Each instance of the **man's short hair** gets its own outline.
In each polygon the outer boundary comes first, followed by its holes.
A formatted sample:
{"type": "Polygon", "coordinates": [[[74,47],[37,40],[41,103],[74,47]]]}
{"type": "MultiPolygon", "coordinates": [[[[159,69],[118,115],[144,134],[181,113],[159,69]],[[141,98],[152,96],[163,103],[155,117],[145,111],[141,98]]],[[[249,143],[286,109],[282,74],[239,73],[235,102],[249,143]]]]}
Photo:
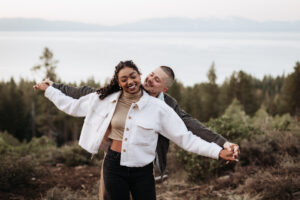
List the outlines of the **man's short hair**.
{"type": "Polygon", "coordinates": [[[173,71],[170,67],[166,66],[160,66],[161,69],[166,73],[168,77],[166,81],[166,86],[168,87],[172,87],[170,86],[174,83],[175,77],[175,75],[173,71]]]}

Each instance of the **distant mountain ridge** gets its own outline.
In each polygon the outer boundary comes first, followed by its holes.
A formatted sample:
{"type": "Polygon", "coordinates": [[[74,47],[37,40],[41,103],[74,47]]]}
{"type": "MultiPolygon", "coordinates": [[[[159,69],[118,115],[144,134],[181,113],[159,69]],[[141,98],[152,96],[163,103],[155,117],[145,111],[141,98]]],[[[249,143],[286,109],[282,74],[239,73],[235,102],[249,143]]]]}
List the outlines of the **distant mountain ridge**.
{"type": "Polygon", "coordinates": [[[298,32],[300,31],[300,21],[291,22],[283,21],[272,21],[260,22],[243,18],[234,17],[229,19],[200,19],[178,18],[158,18],[143,20],[137,22],[111,26],[107,26],[101,25],[67,21],[51,21],[42,19],[12,18],[0,18],[0,31],[161,31],[166,32],[170,31],[179,32],[197,32],[220,31],[224,32],[229,31],[257,32],[266,31],[298,32]]]}

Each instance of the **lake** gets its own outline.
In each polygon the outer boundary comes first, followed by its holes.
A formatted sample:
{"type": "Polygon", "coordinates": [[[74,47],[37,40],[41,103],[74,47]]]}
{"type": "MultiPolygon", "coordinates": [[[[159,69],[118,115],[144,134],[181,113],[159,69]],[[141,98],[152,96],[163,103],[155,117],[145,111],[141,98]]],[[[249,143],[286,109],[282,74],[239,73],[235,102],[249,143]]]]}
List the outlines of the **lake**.
{"type": "Polygon", "coordinates": [[[217,82],[221,83],[235,71],[243,70],[260,79],[266,74],[276,75],[287,74],[293,71],[296,61],[300,61],[300,33],[286,33],[254,32],[248,33],[232,32],[183,32],[179,33],[159,32],[0,32],[0,80],[8,80],[12,75],[17,81],[20,77],[41,81],[42,74],[33,73],[30,69],[39,62],[39,57],[42,53],[44,47],[48,47],[54,54],[54,58],[58,60],[57,73],[62,80],[68,82],[79,82],[88,78],[93,77],[103,83],[108,78],[112,76],[115,66],[119,61],[131,59],[139,66],[144,75],[153,69],[161,65],[167,65],[172,67],[178,80],[187,85],[192,85],[200,82],[207,81],[206,75],[209,68],[214,61],[217,74],[217,82]]]}

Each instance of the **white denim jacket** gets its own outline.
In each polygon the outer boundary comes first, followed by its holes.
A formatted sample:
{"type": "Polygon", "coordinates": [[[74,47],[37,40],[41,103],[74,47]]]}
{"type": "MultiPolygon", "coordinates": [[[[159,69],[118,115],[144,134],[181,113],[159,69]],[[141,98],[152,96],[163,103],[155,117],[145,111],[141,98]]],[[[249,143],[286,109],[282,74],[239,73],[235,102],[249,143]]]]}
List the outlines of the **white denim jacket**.
{"type": "MultiPolygon", "coordinates": [[[[197,154],[217,159],[222,148],[214,143],[209,143],[194,135],[187,129],[184,123],[174,111],[162,101],[147,94],[144,90],[143,95],[137,103],[133,103],[130,108],[126,119],[122,144],[121,160],[120,165],[130,167],[142,167],[152,162],[155,157],[155,153],[158,137],[158,133],[166,137],[184,149],[197,154]]],[[[98,152],[100,145],[109,126],[121,92],[113,93],[101,101],[96,93],[89,94],[78,99],[74,99],[64,94],[50,85],[45,92],[45,96],[49,99],[61,110],[70,115],[80,117],[85,117],[79,141],[79,145],[90,153],[95,154],[98,152]]]]}

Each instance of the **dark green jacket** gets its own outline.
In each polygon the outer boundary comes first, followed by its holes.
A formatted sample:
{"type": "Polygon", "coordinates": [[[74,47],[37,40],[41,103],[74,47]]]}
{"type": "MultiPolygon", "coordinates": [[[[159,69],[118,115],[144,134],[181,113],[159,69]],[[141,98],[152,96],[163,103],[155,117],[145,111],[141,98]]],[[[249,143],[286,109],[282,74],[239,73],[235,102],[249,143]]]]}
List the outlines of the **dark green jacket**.
{"type": "MultiPolygon", "coordinates": [[[[179,107],[176,100],[172,97],[164,93],[164,97],[165,103],[171,107],[180,117],[184,122],[188,130],[199,137],[208,142],[213,142],[217,144],[222,147],[226,141],[226,139],[219,135],[213,132],[208,129],[197,120],[192,117],[179,107]]],[[[159,167],[162,177],[166,168],[167,160],[167,154],[169,146],[169,140],[163,136],[159,134],[157,148],[156,150],[159,163],[159,167]]],[[[88,94],[96,91],[96,89],[85,86],[83,87],[77,87],[79,88],[69,86],[62,84],[53,83],[52,86],[60,90],[67,95],[77,99],[88,94]]]]}

